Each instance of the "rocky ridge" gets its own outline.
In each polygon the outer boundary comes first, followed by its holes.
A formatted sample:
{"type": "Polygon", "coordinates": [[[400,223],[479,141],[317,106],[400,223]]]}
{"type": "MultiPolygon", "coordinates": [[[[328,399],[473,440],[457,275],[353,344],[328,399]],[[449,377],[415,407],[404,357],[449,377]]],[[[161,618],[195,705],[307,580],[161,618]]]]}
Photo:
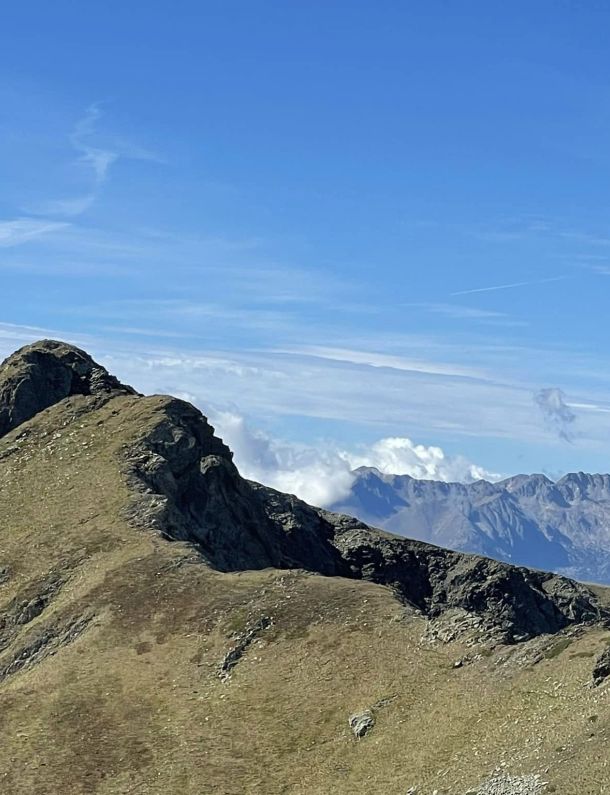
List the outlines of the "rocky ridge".
{"type": "MultiPolygon", "coordinates": [[[[199,410],[184,401],[169,397],[137,398],[142,401],[156,401],[159,418],[124,455],[124,467],[134,495],[128,514],[129,521],[141,527],[154,528],[166,538],[191,542],[212,567],[224,572],[268,568],[303,569],[320,574],[369,580],[392,588],[401,600],[434,619],[451,610],[461,610],[478,618],[480,632],[506,642],[515,642],[546,633],[554,633],[570,625],[601,620],[607,617],[591,590],[577,582],[551,574],[515,567],[485,558],[461,554],[375,530],[357,520],[311,507],[294,497],[241,478],[231,453],[199,410]]],[[[22,348],[3,364],[0,377],[0,429],[15,428],[31,416],[72,395],[92,395],[108,401],[113,395],[136,395],[134,390],[121,384],[81,350],[59,342],[45,341],[22,348]]]]}
{"type": "MultiPolygon", "coordinates": [[[[31,795],[167,791],[307,795],[361,791],[426,795],[553,792],[600,791],[608,736],[606,593],[561,578],[446,550],[377,531],[356,520],[317,509],[239,476],[230,452],[197,408],[165,396],[142,397],[114,383],[107,392],[85,384],[0,437],[0,638],[0,790],[31,795]]],[[[10,373],[31,376],[31,350],[25,350],[27,364],[12,356],[10,373]]],[[[99,368],[98,379],[112,378],[99,368]]]]}
{"type": "Polygon", "coordinates": [[[354,471],[355,480],[349,496],[332,506],[332,510],[356,516],[363,521],[396,533],[459,551],[475,553],[518,565],[551,570],[564,575],[587,581],[610,583],[610,475],[570,473],[555,482],[541,474],[519,475],[497,482],[449,483],[431,480],[418,480],[406,475],[389,475],[368,466],[354,471]]]}

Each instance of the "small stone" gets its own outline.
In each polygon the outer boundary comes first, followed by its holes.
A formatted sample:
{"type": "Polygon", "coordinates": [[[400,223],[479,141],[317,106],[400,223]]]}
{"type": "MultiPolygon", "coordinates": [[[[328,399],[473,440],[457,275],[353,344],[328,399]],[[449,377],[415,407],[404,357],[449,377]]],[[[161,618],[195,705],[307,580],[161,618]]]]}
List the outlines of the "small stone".
{"type": "Polygon", "coordinates": [[[365,711],[351,715],[349,719],[349,724],[355,737],[359,739],[364,737],[373,727],[375,724],[374,718],[370,710],[365,710],[365,711]]]}

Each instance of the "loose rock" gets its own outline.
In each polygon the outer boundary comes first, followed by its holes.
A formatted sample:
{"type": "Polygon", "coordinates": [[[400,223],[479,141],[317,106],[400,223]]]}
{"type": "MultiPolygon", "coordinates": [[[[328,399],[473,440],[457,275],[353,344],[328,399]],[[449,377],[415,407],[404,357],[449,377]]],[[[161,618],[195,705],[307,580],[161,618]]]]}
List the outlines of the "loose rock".
{"type": "Polygon", "coordinates": [[[349,724],[352,731],[357,739],[363,738],[373,727],[375,724],[375,720],[370,710],[367,710],[363,712],[351,715],[349,719],[349,724]]]}

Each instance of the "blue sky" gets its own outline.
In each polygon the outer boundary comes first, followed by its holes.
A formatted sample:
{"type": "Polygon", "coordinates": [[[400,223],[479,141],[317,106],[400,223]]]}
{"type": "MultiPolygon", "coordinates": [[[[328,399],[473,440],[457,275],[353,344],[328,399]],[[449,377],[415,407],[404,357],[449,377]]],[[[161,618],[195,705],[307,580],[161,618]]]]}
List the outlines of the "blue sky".
{"type": "Polygon", "coordinates": [[[448,470],[425,469],[429,475],[469,477],[471,462],[486,472],[608,470],[610,442],[610,360],[606,332],[610,277],[610,6],[575,2],[314,2],[29,2],[4,8],[0,37],[0,354],[35,337],[52,335],[82,344],[142,390],[183,393],[211,414],[236,446],[245,469],[273,481],[275,469],[301,472],[302,479],[328,476],[338,451],[355,461],[402,466],[370,453],[382,439],[411,439],[404,470],[435,457],[429,447],[444,449],[448,470]]]}

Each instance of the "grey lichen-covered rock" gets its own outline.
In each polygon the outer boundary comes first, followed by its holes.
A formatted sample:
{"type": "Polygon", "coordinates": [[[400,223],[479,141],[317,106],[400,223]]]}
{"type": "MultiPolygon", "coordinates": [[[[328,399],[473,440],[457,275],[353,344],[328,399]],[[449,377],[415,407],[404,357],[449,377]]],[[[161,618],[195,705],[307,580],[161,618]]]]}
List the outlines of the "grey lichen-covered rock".
{"type": "Polygon", "coordinates": [[[593,678],[593,684],[597,686],[601,685],[610,675],[610,645],[598,656],[595,662],[592,674],[593,678]]]}
{"type": "Polygon", "coordinates": [[[19,350],[6,359],[0,366],[0,437],[47,408],[70,396],[84,395],[136,394],[132,388],[122,384],[82,350],[62,342],[51,340],[42,340],[19,350]]]}
{"type": "Polygon", "coordinates": [[[371,710],[365,710],[365,711],[351,715],[349,719],[349,725],[354,735],[358,739],[362,738],[375,726],[375,720],[371,710]]]}

